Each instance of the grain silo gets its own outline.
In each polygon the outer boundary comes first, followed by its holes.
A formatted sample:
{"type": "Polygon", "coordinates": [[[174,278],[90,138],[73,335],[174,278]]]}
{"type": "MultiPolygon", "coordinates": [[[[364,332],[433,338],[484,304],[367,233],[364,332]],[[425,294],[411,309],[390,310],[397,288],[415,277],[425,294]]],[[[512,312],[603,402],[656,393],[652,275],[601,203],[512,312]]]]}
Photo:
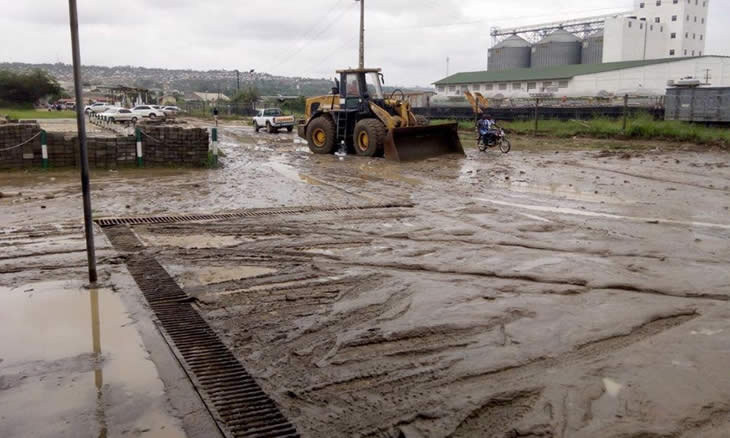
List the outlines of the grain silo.
{"type": "Polygon", "coordinates": [[[604,34],[602,30],[586,37],[582,43],[581,60],[581,64],[599,64],[603,62],[603,56],[604,34]]]}
{"type": "Polygon", "coordinates": [[[531,47],[529,42],[517,35],[513,35],[497,44],[488,51],[488,71],[501,71],[519,68],[526,68],[530,67],[531,59],[531,47]]]}
{"type": "Polygon", "coordinates": [[[532,49],[531,60],[531,67],[545,67],[559,65],[581,64],[581,42],[579,38],[563,29],[558,29],[534,45],[532,49]]]}

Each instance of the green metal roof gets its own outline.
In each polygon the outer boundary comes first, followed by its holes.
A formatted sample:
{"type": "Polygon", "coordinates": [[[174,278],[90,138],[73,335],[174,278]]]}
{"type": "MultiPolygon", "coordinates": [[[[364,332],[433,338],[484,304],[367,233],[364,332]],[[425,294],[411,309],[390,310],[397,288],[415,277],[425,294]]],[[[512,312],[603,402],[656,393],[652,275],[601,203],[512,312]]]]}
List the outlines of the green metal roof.
{"type": "Polygon", "coordinates": [[[646,66],[704,57],[697,57],[665,58],[661,59],[617,62],[596,64],[583,64],[565,65],[536,68],[520,68],[502,71],[483,71],[458,73],[436,82],[436,86],[480,83],[546,80],[569,79],[578,76],[646,66]]]}

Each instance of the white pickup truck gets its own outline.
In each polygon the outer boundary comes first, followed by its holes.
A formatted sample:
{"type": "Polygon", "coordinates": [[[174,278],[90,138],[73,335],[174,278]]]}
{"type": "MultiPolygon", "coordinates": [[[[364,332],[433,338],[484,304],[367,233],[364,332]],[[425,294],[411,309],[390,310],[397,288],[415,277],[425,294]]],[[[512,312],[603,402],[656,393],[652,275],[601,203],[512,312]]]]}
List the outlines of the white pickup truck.
{"type": "Polygon", "coordinates": [[[258,114],[253,119],[253,126],[256,132],[265,127],[269,133],[274,133],[281,129],[286,128],[288,132],[292,132],[295,125],[295,120],[293,116],[287,116],[283,115],[281,110],[277,108],[267,109],[259,110],[258,114]]]}

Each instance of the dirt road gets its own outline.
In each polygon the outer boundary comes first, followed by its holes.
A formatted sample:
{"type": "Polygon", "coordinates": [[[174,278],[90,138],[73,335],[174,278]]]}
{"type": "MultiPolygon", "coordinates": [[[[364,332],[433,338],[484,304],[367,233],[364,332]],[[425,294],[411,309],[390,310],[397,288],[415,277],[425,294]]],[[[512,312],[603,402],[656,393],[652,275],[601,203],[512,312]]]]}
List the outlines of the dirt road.
{"type": "MultiPolygon", "coordinates": [[[[445,158],[401,165],[374,159],[310,155],[304,143],[288,134],[255,134],[246,126],[228,126],[223,129],[224,168],[215,172],[174,169],[93,173],[94,211],[103,216],[209,213],[262,207],[299,206],[355,207],[393,201],[398,207],[268,214],[209,221],[133,226],[136,237],[195,302],[195,306],[303,436],[478,437],[722,437],[730,435],[730,306],[730,170],[726,151],[666,150],[666,145],[645,143],[629,152],[625,143],[572,140],[567,144],[518,138],[510,155],[469,151],[467,159],[445,158]]],[[[45,240],[35,251],[48,251],[55,223],[79,219],[81,202],[75,173],[0,175],[0,216],[5,234],[2,286],[14,287],[48,269],[41,259],[13,258],[30,253],[12,244],[12,235],[34,231],[45,240]]],[[[104,272],[125,273],[122,262],[100,232],[104,272]]]]}

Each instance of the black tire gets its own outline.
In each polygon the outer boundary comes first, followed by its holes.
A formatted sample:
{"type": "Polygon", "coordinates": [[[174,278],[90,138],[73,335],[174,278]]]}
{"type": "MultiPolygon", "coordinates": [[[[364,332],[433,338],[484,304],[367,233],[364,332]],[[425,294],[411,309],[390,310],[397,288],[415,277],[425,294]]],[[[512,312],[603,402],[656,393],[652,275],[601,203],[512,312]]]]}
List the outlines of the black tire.
{"type": "Polygon", "coordinates": [[[289,126],[288,128],[287,126],[287,130],[289,133],[293,132],[293,126],[289,126]]]}
{"type": "Polygon", "coordinates": [[[415,118],[417,126],[428,126],[430,125],[430,121],[427,117],[420,115],[415,115],[415,118]]]}
{"type": "Polygon", "coordinates": [[[149,117],[152,121],[153,120],[157,117],[156,116],[154,113],[150,113],[152,114],[149,114],[149,117]]]}
{"type": "Polygon", "coordinates": [[[133,124],[136,124],[138,119],[135,117],[134,116],[131,120],[132,125],[133,124]]]}
{"type": "Polygon", "coordinates": [[[111,116],[108,120],[109,122],[113,124],[115,123],[115,119],[112,117],[111,116]]]}
{"type": "Polygon", "coordinates": [[[499,147],[503,154],[504,153],[509,153],[511,149],[511,142],[505,138],[504,138],[500,144],[499,147]]]}
{"type": "Polygon", "coordinates": [[[269,123],[271,122],[267,122],[266,124],[266,128],[268,133],[272,134],[276,131],[275,130],[271,124],[269,123]]]}
{"type": "Polygon", "coordinates": [[[255,120],[253,123],[253,127],[256,133],[258,133],[260,129],[260,127],[255,120]]]}
{"type": "Polygon", "coordinates": [[[373,118],[359,120],[355,127],[353,137],[356,153],[361,156],[372,157],[382,154],[384,147],[384,143],[386,136],[386,129],[384,124],[378,120],[373,118]]]}
{"type": "Polygon", "coordinates": [[[310,150],[316,154],[332,154],[337,144],[336,135],[336,128],[334,122],[328,117],[321,116],[311,121],[307,129],[307,138],[310,150]]]}

